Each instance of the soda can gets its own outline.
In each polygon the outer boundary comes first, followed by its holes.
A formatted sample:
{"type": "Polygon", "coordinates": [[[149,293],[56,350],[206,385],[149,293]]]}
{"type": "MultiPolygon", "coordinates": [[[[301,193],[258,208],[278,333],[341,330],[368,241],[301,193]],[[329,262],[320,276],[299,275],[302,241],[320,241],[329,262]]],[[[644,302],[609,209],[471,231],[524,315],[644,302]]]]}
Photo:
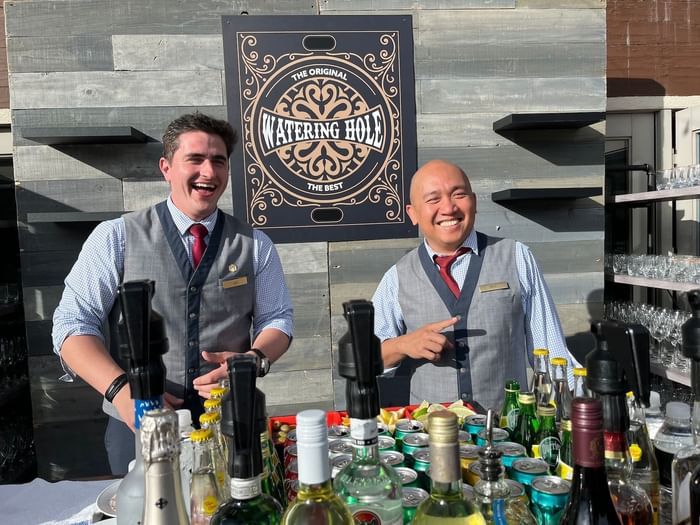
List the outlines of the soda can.
{"type": "Polygon", "coordinates": [[[298,491],[299,483],[299,479],[293,479],[289,480],[284,480],[284,487],[288,503],[292,501],[296,498],[298,491]]]}
{"type": "Polygon", "coordinates": [[[463,430],[459,430],[458,433],[458,443],[461,444],[471,444],[472,442],[471,436],[467,431],[463,430]]]}
{"type": "Polygon", "coordinates": [[[429,435],[426,433],[419,432],[405,435],[403,438],[402,447],[402,453],[404,454],[405,460],[409,467],[413,465],[413,455],[416,451],[427,448],[429,445],[429,435]]]}
{"type": "Polygon", "coordinates": [[[347,426],[341,425],[331,425],[328,429],[328,436],[329,440],[334,440],[344,438],[350,438],[350,430],[347,426]]]}
{"type": "Polygon", "coordinates": [[[519,458],[514,461],[510,470],[510,478],[523,484],[529,497],[530,491],[530,486],[533,479],[539,476],[546,475],[548,472],[548,464],[544,461],[540,459],[530,458],[519,458]]]}
{"type": "Polygon", "coordinates": [[[481,480],[481,464],[478,460],[469,465],[467,472],[467,477],[466,481],[469,485],[473,486],[481,480]]]}
{"type": "Polygon", "coordinates": [[[413,468],[417,473],[418,477],[418,485],[427,490],[430,488],[430,479],[429,475],[430,461],[430,452],[429,447],[425,449],[422,449],[415,452],[413,468]]]}
{"type": "Polygon", "coordinates": [[[392,467],[401,467],[405,466],[404,461],[404,455],[398,451],[392,450],[388,450],[384,451],[380,451],[380,461],[386,465],[390,465],[392,467]]]}
{"type": "Polygon", "coordinates": [[[401,481],[402,487],[418,487],[418,475],[416,471],[410,468],[406,467],[396,467],[395,470],[399,476],[401,481]]]}
{"type": "Polygon", "coordinates": [[[406,524],[412,523],[415,516],[416,510],[420,503],[429,498],[429,493],[420,488],[414,487],[402,487],[402,494],[403,518],[403,523],[406,524]]]}
{"type": "Polygon", "coordinates": [[[464,428],[472,437],[472,440],[475,441],[479,431],[486,427],[486,415],[480,414],[476,414],[469,416],[465,419],[464,428]]]}
{"type": "Polygon", "coordinates": [[[510,468],[515,460],[522,457],[526,457],[526,450],[524,446],[518,443],[506,441],[494,444],[494,448],[502,453],[502,457],[501,460],[504,467],[510,468]]]}
{"type": "Polygon", "coordinates": [[[388,435],[378,435],[378,446],[379,450],[395,450],[396,443],[394,438],[388,435]]]}
{"type": "Polygon", "coordinates": [[[462,491],[465,499],[469,501],[473,501],[474,499],[474,490],[472,486],[468,484],[463,482],[462,485],[462,491]]]}
{"type": "Polygon", "coordinates": [[[468,470],[470,465],[479,459],[479,452],[482,448],[472,444],[464,444],[459,446],[460,464],[463,482],[467,482],[468,470]]]}
{"type": "Polygon", "coordinates": [[[388,425],[378,420],[377,427],[378,436],[391,436],[388,425]]]}
{"type": "Polygon", "coordinates": [[[298,459],[293,459],[285,468],[285,480],[293,480],[298,479],[298,459]]]}
{"type": "Polygon", "coordinates": [[[538,523],[558,523],[562,515],[566,505],[571,483],[557,476],[540,476],[533,479],[530,488],[530,497],[532,509],[538,523]]]}
{"type": "Polygon", "coordinates": [[[328,448],[329,452],[329,456],[333,457],[339,455],[345,455],[349,454],[352,455],[353,447],[351,439],[347,438],[337,439],[329,443],[328,448]]]}
{"type": "Polygon", "coordinates": [[[424,430],[424,425],[420,422],[415,420],[403,419],[399,419],[396,424],[394,438],[395,436],[397,449],[401,449],[404,436],[412,433],[423,432],[424,430]]]}
{"type": "Polygon", "coordinates": [[[510,497],[518,500],[526,506],[530,503],[524,486],[520,483],[514,480],[510,479],[505,479],[506,484],[510,487],[510,497]]]}
{"type": "Polygon", "coordinates": [[[352,455],[340,454],[331,459],[331,477],[335,480],[336,475],[348,464],[352,461],[352,455]]]}
{"type": "Polygon", "coordinates": [[[287,444],[291,444],[296,443],[296,429],[291,429],[287,434],[287,444]]]}
{"type": "MultiPolygon", "coordinates": [[[[500,428],[496,427],[492,429],[492,444],[507,441],[509,438],[509,434],[507,430],[500,428]]],[[[487,446],[486,429],[482,428],[478,433],[475,441],[476,445],[483,447],[487,446]]]]}
{"type": "Polygon", "coordinates": [[[292,444],[285,447],[284,450],[283,462],[285,467],[293,460],[297,458],[297,444],[292,444]]]}

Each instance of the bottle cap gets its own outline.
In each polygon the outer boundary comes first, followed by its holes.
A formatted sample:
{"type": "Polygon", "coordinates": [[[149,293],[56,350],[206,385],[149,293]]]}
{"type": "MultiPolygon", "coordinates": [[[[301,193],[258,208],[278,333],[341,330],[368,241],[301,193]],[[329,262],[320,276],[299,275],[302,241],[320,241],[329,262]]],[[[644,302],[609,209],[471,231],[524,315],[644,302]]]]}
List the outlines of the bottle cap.
{"type": "Polygon", "coordinates": [[[677,419],[690,419],[690,406],[684,403],[672,401],[666,404],[666,417],[677,419]]]}
{"type": "Polygon", "coordinates": [[[578,367],[574,368],[573,373],[574,376],[585,377],[587,376],[587,369],[583,367],[578,367]]]}
{"type": "Polygon", "coordinates": [[[521,392],[518,397],[519,403],[522,404],[534,404],[535,402],[535,395],[531,392],[521,392]]]}
{"type": "Polygon", "coordinates": [[[209,425],[220,422],[221,418],[221,414],[214,412],[202,413],[199,418],[200,424],[209,425]]]}
{"type": "Polygon", "coordinates": [[[550,354],[549,353],[548,349],[543,348],[533,349],[533,354],[536,356],[547,356],[550,354]]]}
{"type": "Polygon", "coordinates": [[[561,430],[570,432],[572,429],[572,425],[570,420],[568,419],[562,419],[560,425],[561,430]]]}
{"type": "Polygon", "coordinates": [[[215,409],[220,407],[221,405],[221,400],[212,398],[210,399],[205,399],[203,403],[203,407],[207,410],[215,409]]]}
{"type": "Polygon", "coordinates": [[[192,426],[192,420],[191,413],[189,409],[177,409],[176,412],[178,419],[178,425],[181,432],[191,430],[192,426]]]}
{"type": "Polygon", "coordinates": [[[304,445],[313,445],[323,443],[327,443],[327,426],[326,415],[324,411],[316,409],[302,411],[298,413],[296,418],[297,424],[296,430],[297,446],[304,445]]]}
{"type": "Polygon", "coordinates": [[[155,409],[145,413],[141,420],[140,432],[142,452],[144,461],[148,464],[158,461],[172,460],[174,458],[179,457],[180,449],[180,444],[177,420],[177,416],[173,410],[169,409],[155,409]]]}
{"type": "Polygon", "coordinates": [[[431,442],[448,444],[453,443],[457,443],[458,429],[458,418],[453,412],[446,410],[433,412],[429,416],[429,434],[431,442]]]}
{"type": "Polygon", "coordinates": [[[551,364],[555,366],[566,366],[568,365],[568,361],[566,358],[560,357],[556,357],[551,359],[551,364]]]}
{"type": "Polygon", "coordinates": [[[210,395],[211,395],[213,399],[215,399],[223,397],[226,392],[226,389],[221,387],[215,387],[210,390],[210,395]]]}
{"type": "Polygon", "coordinates": [[[542,417],[550,417],[548,416],[554,417],[556,414],[556,409],[554,406],[548,405],[541,405],[537,407],[537,414],[542,417]]]}
{"type": "Polygon", "coordinates": [[[190,434],[190,438],[192,442],[203,442],[212,438],[212,433],[210,429],[196,429],[190,434]]]}
{"type": "Polygon", "coordinates": [[[660,408],[660,396],[659,392],[651,390],[650,395],[650,407],[660,408]]]}

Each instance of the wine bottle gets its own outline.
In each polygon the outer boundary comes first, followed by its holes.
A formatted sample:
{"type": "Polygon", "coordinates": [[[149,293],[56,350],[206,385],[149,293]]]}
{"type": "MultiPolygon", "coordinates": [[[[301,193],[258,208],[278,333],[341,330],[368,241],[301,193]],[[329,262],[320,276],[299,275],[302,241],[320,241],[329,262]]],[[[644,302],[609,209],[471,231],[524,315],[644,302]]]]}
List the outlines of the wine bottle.
{"type": "Polygon", "coordinates": [[[145,280],[124,282],[118,289],[118,298],[122,314],[118,329],[120,342],[119,351],[120,357],[128,362],[127,373],[131,396],[134,401],[135,423],[135,465],[126,475],[118,486],[117,496],[117,525],[141,525],[144,511],[145,468],[142,453],[140,432],[141,420],[146,411],[162,407],[166,372],[162,357],[168,350],[168,342],[163,318],[151,309],[151,299],[154,292],[155,282],[145,280]]]}
{"type": "Polygon", "coordinates": [[[590,398],[575,398],[572,403],[572,427],[574,470],[569,497],[560,524],[565,525],[622,525],[608,489],[608,482],[604,464],[603,445],[603,419],[602,404],[599,400],[590,398]]]}
{"type": "Polygon", "coordinates": [[[143,525],[190,525],[182,491],[180,465],[179,466],[180,439],[178,428],[177,416],[172,409],[158,409],[147,412],[143,417],[140,436],[145,468],[145,488],[143,525]]]}
{"type": "Polygon", "coordinates": [[[334,491],[331,482],[330,465],[328,459],[328,433],[325,413],[320,410],[307,410],[297,414],[297,425],[296,429],[299,485],[296,498],[292,501],[282,518],[281,525],[353,525],[354,521],[348,507],[334,491]]]}
{"type": "Polygon", "coordinates": [[[472,502],[465,499],[462,487],[462,483],[457,435],[458,431],[458,417],[450,411],[438,411],[429,415],[430,456],[431,462],[430,497],[422,502],[418,507],[413,521],[413,525],[486,525],[485,517],[472,502]]]}
{"type": "MultiPolygon", "coordinates": [[[[224,409],[231,410],[228,418],[232,434],[228,436],[232,445],[229,451],[229,467],[231,494],[231,500],[220,507],[211,519],[211,525],[277,525],[282,515],[282,508],[279,502],[267,494],[263,493],[261,485],[262,461],[260,446],[260,437],[255,424],[257,358],[249,355],[241,355],[227,359],[231,387],[236,396],[228,396],[228,403],[224,403],[224,409]]],[[[224,431],[228,432],[229,425],[224,425],[224,431]]]]}

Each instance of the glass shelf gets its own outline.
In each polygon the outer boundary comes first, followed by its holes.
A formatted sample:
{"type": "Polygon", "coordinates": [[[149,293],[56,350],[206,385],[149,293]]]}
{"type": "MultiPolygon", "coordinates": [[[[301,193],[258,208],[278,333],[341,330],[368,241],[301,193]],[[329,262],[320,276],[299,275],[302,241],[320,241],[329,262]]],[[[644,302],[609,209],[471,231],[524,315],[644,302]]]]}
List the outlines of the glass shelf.
{"type": "Polygon", "coordinates": [[[617,283],[643,287],[684,292],[700,288],[700,284],[690,283],[685,283],[652,279],[641,277],[635,277],[624,274],[610,274],[606,273],[604,278],[608,281],[617,283]]]}
{"type": "Polygon", "coordinates": [[[650,366],[650,372],[658,376],[660,376],[670,380],[676,383],[682,384],[686,386],[690,386],[690,371],[682,371],[674,367],[667,367],[659,364],[651,363],[650,366]]]}
{"type": "Polygon", "coordinates": [[[617,195],[613,196],[612,200],[608,200],[608,203],[627,205],[644,205],[655,202],[659,202],[675,200],[684,200],[700,198],[700,186],[694,186],[692,187],[635,193],[617,195]]]}

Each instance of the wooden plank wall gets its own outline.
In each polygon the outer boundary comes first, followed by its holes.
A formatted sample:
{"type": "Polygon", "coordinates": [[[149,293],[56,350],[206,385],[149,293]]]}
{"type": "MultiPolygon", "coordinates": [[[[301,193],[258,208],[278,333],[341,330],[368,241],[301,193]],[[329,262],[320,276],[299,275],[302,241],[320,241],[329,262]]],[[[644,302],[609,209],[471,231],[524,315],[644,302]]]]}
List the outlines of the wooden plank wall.
{"type": "MultiPolygon", "coordinates": [[[[74,211],[119,211],[136,209],[162,199],[168,192],[157,170],[162,130],[174,116],[196,109],[221,117],[226,116],[220,16],[245,12],[252,14],[412,14],[414,27],[419,164],[436,157],[455,161],[469,173],[479,200],[478,227],[486,233],[516,238],[531,246],[549,282],[568,335],[586,331],[589,311],[599,311],[602,286],[603,210],[600,199],[527,204],[511,209],[490,202],[490,193],[512,187],[600,186],[603,178],[603,125],[553,132],[521,133],[507,137],[492,132],[492,123],[511,112],[603,111],[605,106],[605,9],[598,0],[388,0],[326,0],[319,5],[299,0],[204,0],[195,3],[167,0],[30,0],[5,3],[18,213],[24,223],[28,213],[74,211]],[[149,144],[45,147],[23,138],[24,127],[67,125],[130,125],[153,138],[149,144]]],[[[351,298],[370,298],[383,272],[417,243],[418,239],[278,245],[295,305],[296,335],[292,347],[262,382],[271,414],[293,413],[307,406],[344,408],[344,386],[334,371],[336,341],[346,331],[341,304],[351,298]]],[[[99,411],[99,397],[80,381],[60,384],[61,368],[50,347],[51,317],[62,291],[62,281],[93,224],[77,223],[27,223],[20,232],[23,283],[40,476],[52,479],[102,474],[106,470],[101,440],[104,420],[99,411]],[[94,451],[86,464],[75,464],[75,447],[94,451]]],[[[221,206],[230,211],[229,195],[221,206]]]]}

